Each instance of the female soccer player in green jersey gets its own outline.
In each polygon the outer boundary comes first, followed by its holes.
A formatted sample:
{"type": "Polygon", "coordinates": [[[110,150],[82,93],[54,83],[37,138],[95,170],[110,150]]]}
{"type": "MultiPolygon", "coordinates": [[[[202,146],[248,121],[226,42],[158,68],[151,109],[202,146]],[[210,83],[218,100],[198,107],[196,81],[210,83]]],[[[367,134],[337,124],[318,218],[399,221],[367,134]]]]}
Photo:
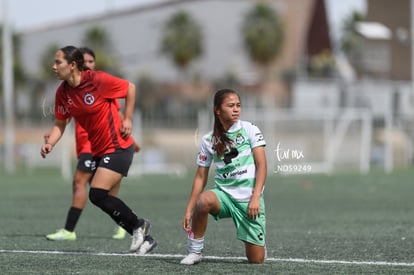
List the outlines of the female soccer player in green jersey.
{"type": "Polygon", "coordinates": [[[258,127],[249,122],[240,120],[241,103],[238,94],[230,89],[223,89],[216,92],[214,99],[214,129],[202,138],[197,160],[198,167],[194,179],[191,193],[182,222],[183,229],[188,232],[188,255],[182,260],[181,264],[191,265],[201,261],[204,244],[204,237],[208,220],[209,213],[217,220],[224,218],[232,218],[237,230],[237,238],[245,243],[245,252],[249,263],[264,263],[266,251],[265,244],[265,208],[263,193],[267,172],[267,163],[264,148],[266,144],[262,134],[258,127]],[[203,192],[208,180],[209,167],[213,162],[215,166],[214,188],[203,192]]]}

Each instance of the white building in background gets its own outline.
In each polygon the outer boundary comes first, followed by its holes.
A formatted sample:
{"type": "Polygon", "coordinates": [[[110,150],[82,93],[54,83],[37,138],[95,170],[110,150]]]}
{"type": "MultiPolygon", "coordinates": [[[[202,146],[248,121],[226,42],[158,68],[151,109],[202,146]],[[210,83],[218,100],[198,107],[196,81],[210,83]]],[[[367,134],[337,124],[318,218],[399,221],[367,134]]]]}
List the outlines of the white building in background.
{"type": "MultiPolygon", "coordinates": [[[[306,78],[298,81],[292,86],[292,112],[265,116],[259,111],[255,119],[264,123],[270,142],[268,148],[270,156],[278,142],[305,152],[308,159],[315,160],[314,169],[321,171],[331,171],[335,166],[344,167],[350,163],[358,165],[362,172],[369,171],[369,165],[373,147],[372,142],[377,136],[380,162],[390,171],[399,162],[407,165],[412,162],[412,126],[408,130],[402,128],[412,125],[405,122],[405,116],[409,114],[412,123],[413,106],[407,83],[377,82],[359,83],[343,88],[335,82],[327,83],[313,82],[306,78]],[[372,133],[372,115],[380,121],[386,121],[383,134],[372,133]],[[395,132],[403,138],[395,139],[393,113],[400,113],[399,129],[395,132]],[[332,109],[334,113],[329,117],[325,114],[332,109]],[[358,109],[345,111],[341,107],[358,109]],[[317,127],[308,128],[316,123],[317,127]]],[[[169,59],[160,53],[160,44],[163,26],[174,13],[180,10],[188,12],[202,26],[204,52],[202,57],[191,65],[191,74],[198,74],[207,79],[214,80],[222,77],[230,72],[235,73],[240,79],[250,83],[254,82],[258,71],[248,58],[244,50],[241,32],[241,26],[245,14],[258,2],[253,0],[166,0],[120,11],[99,14],[83,19],[60,22],[34,29],[28,29],[20,33],[21,41],[21,57],[25,62],[25,68],[30,75],[36,75],[40,66],[40,58],[50,44],[84,46],[81,41],[86,31],[94,26],[105,28],[110,37],[114,53],[117,58],[125,78],[135,81],[140,74],[146,74],[162,82],[176,81],[179,73],[169,59]]],[[[304,70],[311,57],[330,48],[330,42],[324,0],[267,0],[281,14],[285,32],[285,40],[280,58],[274,63],[274,68],[280,72],[304,70]]],[[[156,147],[164,153],[168,161],[174,157],[187,153],[188,164],[193,162],[193,152],[188,152],[188,141],[179,136],[175,141],[182,142],[171,146],[171,133],[163,135],[169,137],[168,144],[163,141],[156,142],[156,147]]],[[[194,138],[194,131],[187,136],[191,142],[194,138]]],[[[54,59],[51,55],[51,66],[54,59]]]]}
{"type": "MultiPolygon", "coordinates": [[[[180,0],[178,1],[166,1],[154,4],[141,5],[136,8],[100,14],[83,19],[56,23],[36,29],[29,29],[21,33],[22,43],[22,60],[30,60],[26,68],[30,74],[34,74],[39,67],[41,55],[50,44],[55,43],[62,46],[69,45],[82,46],[81,41],[86,30],[96,26],[106,29],[113,46],[113,52],[118,59],[122,70],[128,79],[135,80],[139,73],[148,73],[158,79],[173,80],[178,76],[173,64],[160,53],[160,45],[162,29],[167,19],[178,10],[184,10],[191,14],[202,26],[204,37],[204,57],[193,65],[192,70],[213,78],[220,77],[224,72],[237,68],[240,72],[248,71],[249,65],[240,40],[240,27],[242,16],[252,5],[251,1],[196,1],[180,0]]],[[[51,64],[54,59],[51,55],[51,64]]]]}
{"type": "MultiPolygon", "coordinates": [[[[118,59],[124,76],[131,80],[135,80],[139,74],[146,73],[165,82],[177,79],[178,73],[171,61],[160,54],[160,42],[163,28],[166,21],[176,12],[180,10],[186,11],[201,25],[204,39],[204,51],[203,56],[192,64],[191,71],[199,74],[208,79],[215,79],[223,77],[227,72],[234,72],[239,78],[249,80],[256,72],[256,68],[249,60],[244,49],[241,33],[241,26],[246,14],[257,2],[253,0],[166,0],[117,11],[93,15],[75,20],[58,22],[38,28],[24,30],[20,33],[22,45],[21,55],[27,70],[30,75],[36,74],[39,67],[41,57],[47,47],[54,43],[62,46],[69,45],[82,46],[81,41],[86,30],[96,26],[106,28],[113,46],[113,52],[118,59]]],[[[312,48],[312,54],[319,48],[314,46],[315,42],[309,42],[311,29],[327,37],[329,34],[326,20],[320,21],[320,18],[326,19],[326,14],[324,0],[272,0],[268,1],[280,14],[286,31],[284,47],[277,66],[291,70],[297,69],[300,64],[307,60],[307,48],[312,48]],[[314,30],[322,25],[323,32],[314,30]]]]}

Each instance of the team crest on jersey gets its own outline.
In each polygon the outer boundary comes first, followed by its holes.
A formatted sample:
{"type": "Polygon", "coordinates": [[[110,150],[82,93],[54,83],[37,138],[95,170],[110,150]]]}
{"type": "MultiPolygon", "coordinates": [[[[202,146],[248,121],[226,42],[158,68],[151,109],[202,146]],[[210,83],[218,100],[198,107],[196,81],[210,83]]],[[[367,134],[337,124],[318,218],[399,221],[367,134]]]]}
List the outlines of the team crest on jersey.
{"type": "Polygon", "coordinates": [[[84,97],[84,103],[87,105],[92,105],[94,103],[95,99],[93,95],[89,93],[86,93],[84,97]]]}
{"type": "Polygon", "coordinates": [[[240,133],[238,133],[235,140],[236,144],[241,145],[239,144],[243,144],[245,140],[244,136],[240,133]]]}

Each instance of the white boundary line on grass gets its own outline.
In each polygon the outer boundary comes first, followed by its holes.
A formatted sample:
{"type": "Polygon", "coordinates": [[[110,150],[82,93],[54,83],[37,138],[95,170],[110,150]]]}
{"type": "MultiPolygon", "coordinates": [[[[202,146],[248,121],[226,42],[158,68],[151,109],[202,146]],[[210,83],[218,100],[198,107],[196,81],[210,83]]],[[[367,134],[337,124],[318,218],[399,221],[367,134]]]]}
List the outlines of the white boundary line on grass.
{"type": "MultiPolygon", "coordinates": [[[[0,249],[0,253],[15,253],[38,254],[45,254],[68,255],[79,255],[102,256],[140,257],[163,258],[182,258],[187,255],[175,254],[153,254],[139,255],[135,253],[112,253],[82,252],[50,251],[38,250],[40,251],[30,250],[8,250],[0,249]]],[[[356,261],[334,260],[319,260],[311,259],[289,258],[267,258],[265,262],[287,262],[306,263],[329,264],[339,264],[360,265],[383,266],[401,266],[414,267],[414,262],[397,262],[375,261],[356,261]]],[[[226,260],[246,260],[246,257],[234,257],[226,256],[228,257],[214,256],[203,256],[203,259],[226,260]]]]}

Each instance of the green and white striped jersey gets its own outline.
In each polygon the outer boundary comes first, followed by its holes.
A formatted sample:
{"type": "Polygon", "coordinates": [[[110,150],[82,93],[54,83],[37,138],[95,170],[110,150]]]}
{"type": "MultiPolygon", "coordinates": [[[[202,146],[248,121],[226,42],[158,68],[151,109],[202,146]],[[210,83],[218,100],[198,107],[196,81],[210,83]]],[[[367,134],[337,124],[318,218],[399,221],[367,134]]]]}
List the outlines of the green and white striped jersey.
{"type": "Polygon", "coordinates": [[[247,202],[250,200],[255,183],[256,168],[252,150],[253,148],[266,145],[263,135],[258,127],[249,122],[240,120],[233,124],[226,134],[233,142],[233,146],[227,149],[226,153],[219,159],[213,149],[213,142],[212,131],[203,136],[197,158],[197,165],[203,167],[210,167],[213,161],[216,169],[215,183],[217,187],[227,193],[235,200],[241,202],[247,202]]]}

